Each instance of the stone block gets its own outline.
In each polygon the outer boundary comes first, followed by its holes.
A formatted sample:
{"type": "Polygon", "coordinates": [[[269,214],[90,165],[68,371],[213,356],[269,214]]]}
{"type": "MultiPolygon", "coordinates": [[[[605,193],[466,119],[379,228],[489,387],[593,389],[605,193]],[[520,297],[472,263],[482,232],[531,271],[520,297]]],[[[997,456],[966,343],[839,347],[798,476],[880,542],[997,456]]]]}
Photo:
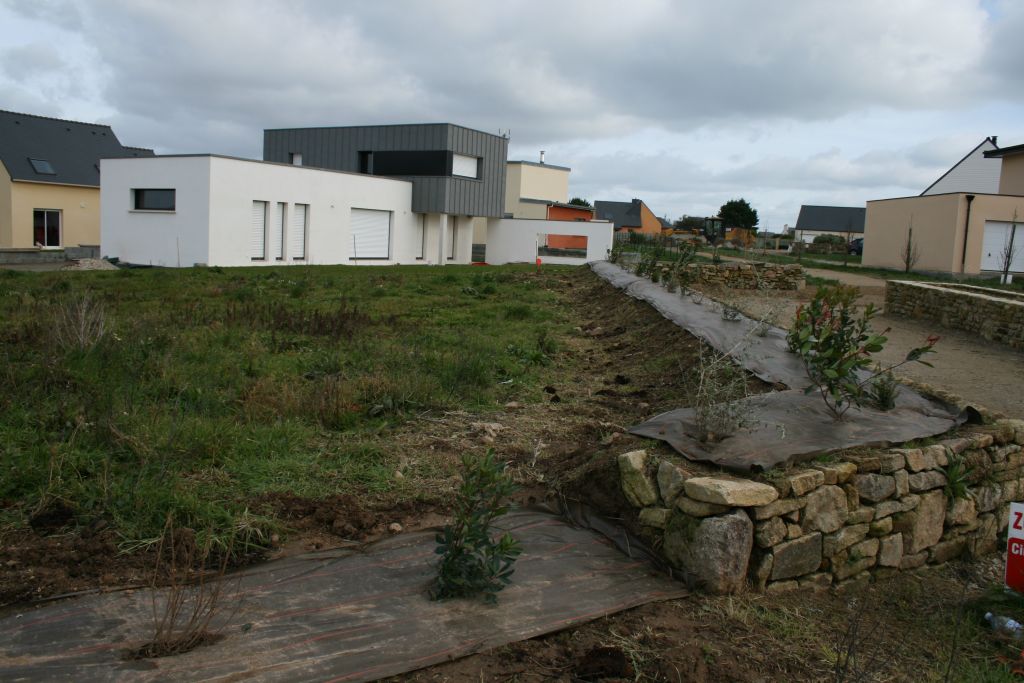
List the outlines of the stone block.
{"type": "Polygon", "coordinates": [[[926,449],[915,449],[911,450],[906,453],[906,468],[909,472],[914,473],[930,470],[935,468],[936,464],[934,452],[931,448],[926,449]]]}
{"type": "Polygon", "coordinates": [[[639,524],[659,529],[664,529],[666,525],[671,512],[669,508],[653,507],[648,507],[641,510],[639,516],[639,524]]]}
{"type": "Polygon", "coordinates": [[[974,489],[973,494],[978,513],[992,512],[1000,502],[1001,494],[1001,490],[999,486],[995,484],[984,486],[980,486],[974,489]]]}
{"type": "Polygon", "coordinates": [[[922,449],[922,453],[928,455],[934,463],[934,467],[945,467],[948,463],[948,456],[949,450],[946,445],[936,444],[922,449]]]}
{"type": "Polygon", "coordinates": [[[903,557],[903,543],[902,534],[897,533],[880,539],[878,557],[878,565],[885,567],[899,567],[903,557]]]}
{"type": "Polygon", "coordinates": [[[869,538],[850,547],[849,552],[851,558],[864,557],[874,557],[878,555],[879,549],[879,540],[876,538],[869,538]]]}
{"type": "Polygon", "coordinates": [[[910,490],[909,487],[909,476],[906,470],[897,470],[893,475],[896,486],[896,490],[895,497],[902,497],[908,494],[910,490]]]}
{"type": "Polygon", "coordinates": [[[806,503],[803,509],[801,525],[804,531],[819,531],[830,533],[842,527],[849,516],[847,495],[837,486],[824,485],[806,496],[806,503]]]}
{"type": "Polygon", "coordinates": [[[833,574],[836,580],[840,581],[859,574],[874,566],[876,562],[876,557],[872,556],[856,559],[849,559],[845,562],[837,565],[833,567],[833,574]]]}
{"type": "Polygon", "coordinates": [[[892,532],[893,524],[892,516],[872,521],[869,530],[869,535],[875,537],[886,536],[892,532]]]}
{"type": "Polygon", "coordinates": [[[992,513],[979,514],[978,521],[978,527],[971,536],[968,541],[968,551],[972,557],[977,558],[993,552],[997,549],[997,540],[999,524],[992,513]]]}
{"type": "Polygon", "coordinates": [[[879,455],[880,464],[880,468],[879,472],[883,474],[890,474],[903,469],[905,462],[905,458],[903,454],[897,451],[892,452],[879,455]]]}
{"type": "Polygon", "coordinates": [[[694,500],[684,495],[679,495],[676,499],[676,508],[687,515],[701,518],[721,514],[732,509],[731,507],[724,505],[718,505],[694,500]]]}
{"type": "Polygon", "coordinates": [[[663,460],[659,465],[657,473],[657,483],[661,497],[667,507],[672,507],[680,493],[682,492],[685,479],[684,473],[682,469],[667,460],[663,460]]]}
{"type": "Polygon", "coordinates": [[[776,545],[785,540],[787,531],[785,522],[780,517],[773,517],[766,521],[757,523],[755,527],[755,543],[762,548],[769,548],[776,545]]]}
{"type": "Polygon", "coordinates": [[[788,581],[773,582],[767,585],[765,592],[771,594],[789,592],[799,589],[799,581],[792,580],[788,581]]]}
{"type": "Polygon", "coordinates": [[[823,540],[822,547],[822,554],[828,558],[863,540],[867,536],[869,529],[869,524],[860,524],[862,525],[848,526],[834,533],[826,535],[823,540]]]}
{"type": "Polygon", "coordinates": [[[826,590],[831,587],[833,580],[832,574],[827,573],[815,573],[799,579],[799,589],[804,590],[819,591],[826,590]]]}
{"type": "Polygon", "coordinates": [[[920,501],[916,508],[908,512],[899,513],[894,520],[894,530],[903,533],[905,554],[916,555],[939,542],[943,534],[946,507],[944,494],[940,491],[933,491],[920,496],[920,501]]]}
{"type": "Polygon", "coordinates": [[[979,433],[971,435],[972,443],[971,447],[976,449],[987,448],[993,445],[994,441],[993,435],[989,433],[979,433]]]}
{"type": "Polygon", "coordinates": [[[771,579],[775,581],[801,576],[815,571],[821,563],[822,555],[822,535],[818,531],[794,540],[781,543],[773,549],[774,561],[771,579]]]}
{"type": "Polygon", "coordinates": [[[920,493],[931,490],[944,487],[947,481],[945,474],[937,470],[932,470],[909,475],[909,487],[912,493],[920,493]]]}
{"type": "Polygon", "coordinates": [[[825,479],[825,484],[833,485],[846,483],[857,471],[857,465],[850,462],[842,462],[840,463],[816,463],[811,466],[823,472],[825,479]]]}
{"type": "Polygon", "coordinates": [[[767,505],[755,507],[753,510],[755,519],[760,520],[766,519],[775,516],[782,516],[802,509],[806,504],[806,498],[789,498],[777,500],[767,505]]]}
{"type": "Polygon", "coordinates": [[[891,475],[873,474],[859,474],[854,477],[855,487],[860,498],[875,503],[891,498],[896,492],[895,480],[891,475]]]}
{"type": "Polygon", "coordinates": [[[818,470],[813,469],[793,473],[786,478],[789,483],[789,487],[793,496],[802,496],[812,491],[821,486],[825,483],[825,477],[824,473],[818,470]]]}
{"type": "Polygon", "coordinates": [[[850,513],[846,523],[851,525],[867,523],[871,522],[874,517],[874,509],[870,507],[861,507],[850,513]]]}
{"type": "Polygon", "coordinates": [[[750,567],[750,579],[755,590],[763,591],[771,575],[774,559],[774,557],[770,552],[761,554],[757,557],[753,558],[750,567]]]}
{"type": "Polygon", "coordinates": [[[790,523],[786,525],[787,529],[787,533],[786,538],[790,540],[801,537],[803,535],[803,531],[799,524],[790,523]]]}
{"type": "Polygon", "coordinates": [[[643,450],[638,450],[619,455],[618,460],[622,490],[629,502],[635,507],[641,508],[655,505],[659,499],[654,483],[646,471],[647,459],[647,452],[643,450]]]}
{"type": "Polygon", "coordinates": [[[970,498],[956,498],[949,502],[947,507],[946,524],[950,526],[959,525],[965,525],[969,524],[977,518],[977,509],[974,499],[970,498]]]}
{"type": "Polygon", "coordinates": [[[924,566],[928,560],[928,551],[927,550],[914,554],[904,554],[900,562],[899,568],[904,571],[918,568],[924,566]]]}
{"type": "Polygon", "coordinates": [[[858,473],[867,473],[880,471],[881,467],[881,459],[876,455],[871,456],[861,456],[851,457],[850,460],[856,465],[858,473]]]}
{"type": "Polygon", "coordinates": [[[763,506],[775,501],[779,497],[776,489],[769,485],[747,480],[733,479],[718,477],[700,477],[688,479],[684,484],[684,490],[687,496],[693,499],[709,503],[739,507],[748,507],[763,506]]]}
{"type": "Polygon", "coordinates": [[[871,579],[871,573],[865,570],[850,579],[839,581],[835,584],[834,589],[837,594],[846,594],[851,593],[856,594],[861,593],[869,586],[871,579]]]}
{"type": "Polygon", "coordinates": [[[672,565],[679,569],[699,587],[713,594],[728,594],[741,590],[746,578],[753,542],[753,524],[745,512],[738,510],[724,515],[699,519],[676,513],[672,515],[665,531],[663,548],[665,555],[672,565]]]}
{"type": "Polygon", "coordinates": [[[964,537],[956,538],[939,542],[929,550],[929,561],[935,563],[944,563],[961,556],[966,549],[967,541],[964,537]]]}
{"type": "Polygon", "coordinates": [[[847,483],[842,487],[847,496],[848,506],[848,510],[851,511],[855,510],[860,507],[860,500],[857,488],[853,483],[847,483]]]}

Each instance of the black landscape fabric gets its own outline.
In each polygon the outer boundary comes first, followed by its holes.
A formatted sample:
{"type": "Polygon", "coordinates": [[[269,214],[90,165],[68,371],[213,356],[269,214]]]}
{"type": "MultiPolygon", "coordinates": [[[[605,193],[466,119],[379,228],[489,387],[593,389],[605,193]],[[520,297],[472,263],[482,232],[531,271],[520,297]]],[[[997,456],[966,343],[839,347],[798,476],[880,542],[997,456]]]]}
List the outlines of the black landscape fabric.
{"type": "Polygon", "coordinates": [[[826,453],[853,447],[883,447],[944,433],[965,422],[976,413],[970,408],[962,410],[923,396],[906,386],[900,388],[896,409],[884,412],[867,408],[851,408],[842,420],[835,420],[818,393],[804,394],[809,381],[801,360],[788,350],[785,331],[773,326],[762,336],[751,333],[758,322],[743,316],[733,321],[723,319],[717,305],[709,302],[699,305],[682,296],[609,262],[597,262],[591,265],[595,273],[630,296],[647,302],[667,318],[722,353],[728,353],[737,364],[766,382],[785,385],[791,389],[747,398],[749,424],[715,444],[699,441],[692,408],[668,411],[629,429],[632,434],[662,440],[690,460],[709,462],[737,472],[764,471],[778,465],[809,460],[826,453]]]}
{"type": "Polygon", "coordinates": [[[126,661],[122,654],[151,636],[153,625],[153,593],[148,590],[125,591],[64,600],[0,618],[0,681],[221,681],[226,680],[369,681],[414,670],[490,648],[560,630],[648,602],[686,596],[686,587],[654,571],[644,559],[619,553],[604,537],[540,510],[523,510],[510,513],[500,523],[522,543],[523,552],[515,566],[512,584],[498,595],[497,606],[469,600],[431,602],[426,595],[436,561],[434,531],[402,534],[359,550],[328,551],[266,563],[226,579],[223,639],[178,656],[126,661]]]}

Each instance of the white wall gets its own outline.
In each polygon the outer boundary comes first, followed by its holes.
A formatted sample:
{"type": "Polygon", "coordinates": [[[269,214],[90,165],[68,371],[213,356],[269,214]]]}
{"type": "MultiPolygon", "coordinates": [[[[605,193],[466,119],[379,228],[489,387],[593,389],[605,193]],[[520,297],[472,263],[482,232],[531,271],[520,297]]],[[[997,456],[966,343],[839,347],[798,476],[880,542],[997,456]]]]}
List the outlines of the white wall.
{"type": "Polygon", "coordinates": [[[100,243],[102,254],[129,262],[162,266],[191,266],[196,263],[209,263],[208,241],[210,182],[210,157],[170,157],[172,158],[101,159],[100,243]],[[174,212],[133,212],[132,189],[176,189],[176,207],[174,212]]]}
{"type": "Polygon", "coordinates": [[[606,259],[613,243],[613,223],[605,221],[563,221],[516,219],[488,219],[486,258],[488,263],[494,265],[521,262],[534,263],[537,256],[538,237],[545,234],[564,235],[579,235],[587,237],[587,258],[554,257],[550,256],[542,257],[544,263],[577,265],[606,259]]]}
{"type": "Polygon", "coordinates": [[[212,156],[210,180],[210,265],[234,266],[253,265],[281,265],[295,263],[287,252],[283,262],[273,260],[251,261],[248,250],[252,201],[287,202],[289,211],[295,203],[308,204],[306,259],[298,263],[317,264],[336,264],[353,263],[350,218],[352,208],[391,211],[390,259],[358,259],[359,264],[385,265],[396,263],[414,263],[419,252],[420,217],[411,210],[412,185],[408,182],[357,174],[331,172],[305,167],[273,164],[212,156]]]}
{"type": "Polygon", "coordinates": [[[922,195],[965,192],[972,193],[984,193],[995,194],[999,192],[999,186],[1002,162],[1001,158],[984,158],[984,152],[997,149],[996,145],[992,144],[990,140],[986,140],[942,177],[932,186],[925,190],[922,195]]]}

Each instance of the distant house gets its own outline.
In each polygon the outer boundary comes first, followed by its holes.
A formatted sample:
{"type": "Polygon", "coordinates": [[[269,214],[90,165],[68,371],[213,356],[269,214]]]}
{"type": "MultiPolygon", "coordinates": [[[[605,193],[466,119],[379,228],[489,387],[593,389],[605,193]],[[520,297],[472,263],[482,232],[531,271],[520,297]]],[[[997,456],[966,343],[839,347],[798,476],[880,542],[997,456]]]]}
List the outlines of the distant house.
{"type": "Polygon", "coordinates": [[[794,240],[812,243],[815,237],[819,235],[836,235],[848,240],[857,237],[863,236],[865,221],[865,207],[852,207],[809,205],[802,205],[794,232],[794,240]]]}
{"type": "MultiPolygon", "coordinates": [[[[962,275],[996,273],[1002,270],[1004,250],[1013,250],[1014,257],[1010,265],[1010,273],[1024,273],[1024,171],[1024,145],[987,149],[982,154],[985,160],[999,164],[999,175],[994,185],[990,177],[957,175],[957,184],[944,193],[867,201],[863,265],[899,269],[904,267],[902,253],[909,238],[914,242],[918,257],[912,270],[962,275]]],[[[977,149],[964,159],[977,158],[977,149]]],[[[995,148],[995,137],[987,139],[995,148]]]]}
{"type": "Polygon", "coordinates": [[[642,200],[634,198],[631,202],[605,201],[594,201],[594,207],[597,220],[607,220],[613,223],[616,232],[637,232],[654,235],[659,235],[662,231],[662,224],[660,220],[642,200]]]}
{"type": "Polygon", "coordinates": [[[548,164],[543,161],[535,162],[518,160],[506,162],[504,213],[506,218],[549,219],[549,207],[556,205],[568,205],[569,177],[572,170],[568,167],[548,164]]]}
{"type": "Polygon", "coordinates": [[[106,158],[153,157],[153,150],[122,145],[110,127],[106,125],[78,122],[0,110],[0,248],[58,247],[100,244],[100,160],[106,158]]]}
{"type": "Polygon", "coordinates": [[[969,192],[995,194],[999,192],[1001,165],[999,160],[989,157],[987,153],[998,150],[996,136],[987,137],[922,192],[921,196],[944,194],[958,192],[969,192]]]}

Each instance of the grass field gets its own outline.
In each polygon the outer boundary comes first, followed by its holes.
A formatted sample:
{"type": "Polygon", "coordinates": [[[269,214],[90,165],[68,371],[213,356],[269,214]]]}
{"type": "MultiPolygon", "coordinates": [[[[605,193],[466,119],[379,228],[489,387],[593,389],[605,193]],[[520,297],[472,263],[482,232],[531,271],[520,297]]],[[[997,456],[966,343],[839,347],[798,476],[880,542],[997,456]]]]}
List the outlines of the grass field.
{"type": "Polygon", "coordinates": [[[529,401],[540,394],[543,368],[557,352],[565,324],[554,318],[553,293],[544,287],[546,275],[515,267],[499,269],[391,267],[343,268],[297,268],[149,270],[73,273],[0,273],[0,450],[0,531],[64,521],[85,525],[102,520],[118,533],[124,547],[142,546],[159,535],[169,512],[179,525],[261,546],[279,522],[253,511],[260,496],[282,491],[313,498],[343,493],[362,495],[387,493],[416,498],[415,487],[392,476],[401,455],[387,444],[388,431],[412,417],[450,410],[485,411],[510,400],[529,401]]]}

